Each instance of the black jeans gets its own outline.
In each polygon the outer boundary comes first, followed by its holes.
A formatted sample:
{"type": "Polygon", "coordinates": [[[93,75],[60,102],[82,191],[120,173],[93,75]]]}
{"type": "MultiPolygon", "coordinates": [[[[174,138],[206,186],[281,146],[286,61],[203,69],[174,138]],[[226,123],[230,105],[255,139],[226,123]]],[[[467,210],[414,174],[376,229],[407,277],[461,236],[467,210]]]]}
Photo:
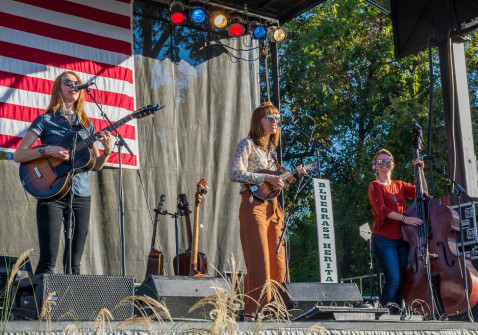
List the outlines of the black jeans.
{"type": "MultiPolygon", "coordinates": [[[[64,231],[63,224],[67,222],[68,216],[69,193],[61,199],[47,202],[40,200],[37,203],[37,224],[40,252],[40,259],[35,274],[48,273],[52,273],[55,267],[59,249],[61,232],[64,231]]],[[[75,195],[73,199],[73,221],[74,225],[72,243],[72,274],[80,274],[80,264],[87,236],[90,217],[91,201],[91,196],[81,197],[75,195]]],[[[67,246],[65,242],[64,261],[64,265],[67,254],[67,246]]]]}

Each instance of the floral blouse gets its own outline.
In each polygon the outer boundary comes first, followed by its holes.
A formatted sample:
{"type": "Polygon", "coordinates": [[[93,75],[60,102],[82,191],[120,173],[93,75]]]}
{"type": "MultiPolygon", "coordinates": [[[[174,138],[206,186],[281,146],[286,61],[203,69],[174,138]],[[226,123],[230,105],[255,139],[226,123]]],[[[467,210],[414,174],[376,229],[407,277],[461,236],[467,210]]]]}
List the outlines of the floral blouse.
{"type": "Polygon", "coordinates": [[[244,138],[239,143],[236,149],[236,153],[231,166],[230,173],[231,182],[241,182],[240,193],[242,193],[247,189],[246,184],[251,184],[262,185],[264,181],[264,174],[254,172],[264,169],[274,171],[278,170],[275,164],[274,151],[267,151],[255,144],[251,138],[244,138]]]}

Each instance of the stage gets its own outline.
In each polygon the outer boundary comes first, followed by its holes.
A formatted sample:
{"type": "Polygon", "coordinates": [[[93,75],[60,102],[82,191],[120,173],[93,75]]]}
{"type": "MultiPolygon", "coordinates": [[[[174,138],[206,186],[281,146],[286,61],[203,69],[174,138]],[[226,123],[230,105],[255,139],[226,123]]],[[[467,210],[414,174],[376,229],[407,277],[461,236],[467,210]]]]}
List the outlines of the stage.
{"type": "MultiPolygon", "coordinates": [[[[233,334],[261,334],[265,335],[278,334],[284,335],[313,334],[319,334],[320,328],[330,334],[345,335],[406,335],[410,334],[431,335],[453,335],[464,334],[469,335],[478,334],[478,324],[467,322],[423,321],[378,320],[376,321],[332,321],[284,322],[278,323],[270,321],[266,321],[259,323],[254,323],[237,322],[237,329],[233,334]]],[[[49,324],[45,322],[39,323],[35,321],[11,321],[6,324],[6,329],[1,333],[12,335],[39,334],[47,332],[51,334],[63,334],[68,332],[73,335],[76,329],[71,327],[76,325],[79,334],[104,333],[112,333],[133,335],[146,334],[213,334],[214,324],[210,322],[187,320],[179,320],[181,321],[160,323],[156,322],[151,324],[151,328],[138,325],[122,325],[117,322],[100,326],[91,322],[83,322],[79,324],[72,322],[53,322],[49,324]]]]}

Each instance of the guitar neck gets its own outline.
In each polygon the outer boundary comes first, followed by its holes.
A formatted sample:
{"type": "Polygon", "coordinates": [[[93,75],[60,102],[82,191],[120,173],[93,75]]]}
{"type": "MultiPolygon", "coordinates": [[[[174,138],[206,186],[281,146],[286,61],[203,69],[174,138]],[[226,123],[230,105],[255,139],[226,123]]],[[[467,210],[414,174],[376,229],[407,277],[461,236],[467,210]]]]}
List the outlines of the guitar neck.
{"type": "Polygon", "coordinates": [[[134,118],[134,117],[133,113],[124,117],[112,124],[89,137],[85,139],[84,139],[77,144],[77,150],[81,150],[93,144],[101,136],[97,135],[102,131],[107,131],[111,132],[116,130],[116,129],[130,121],[134,118]]]}
{"type": "Polygon", "coordinates": [[[192,246],[192,242],[193,238],[192,233],[191,222],[189,212],[189,208],[187,207],[184,209],[185,213],[185,220],[186,230],[187,234],[188,248],[191,248],[192,246]]]}
{"type": "MultiPolygon", "coordinates": [[[[283,174],[281,174],[281,179],[284,181],[293,176],[294,172],[292,170],[291,172],[287,172],[283,174]]],[[[303,167],[307,171],[314,167],[317,164],[315,163],[311,163],[303,167]]]]}
{"type": "Polygon", "coordinates": [[[151,245],[151,252],[159,251],[155,248],[156,241],[157,229],[157,225],[159,214],[157,213],[156,212],[153,225],[153,229],[151,245]]]}
{"type": "Polygon", "coordinates": [[[194,222],[193,237],[191,255],[191,270],[192,274],[194,274],[193,272],[198,270],[197,261],[198,250],[199,222],[199,204],[197,204],[196,207],[194,218],[194,222]]]}

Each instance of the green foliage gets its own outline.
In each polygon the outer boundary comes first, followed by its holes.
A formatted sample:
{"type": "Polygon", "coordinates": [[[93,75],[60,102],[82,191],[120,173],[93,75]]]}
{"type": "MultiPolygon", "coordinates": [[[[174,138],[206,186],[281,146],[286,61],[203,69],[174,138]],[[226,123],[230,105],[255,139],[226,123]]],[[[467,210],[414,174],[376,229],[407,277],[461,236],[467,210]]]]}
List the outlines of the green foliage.
{"type": "MultiPolygon", "coordinates": [[[[331,180],[337,252],[340,278],[368,274],[369,251],[367,242],[359,236],[358,227],[367,221],[371,227],[373,218],[368,199],[368,185],[375,177],[371,162],[376,151],[382,148],[388,148],[394,155],[396,167],[392,178],[413,182],[413,175],[411,143],[412,139],[411,124],[416,121],[422,126],[425,146],[423,154],[428,153],[427,140],[431,136],[432,154],[442,157],[444,166],[447,160],[445,130],[439,72],[438,51],[432,48],[433,81],[433,131],[429,132],[428,117],[430,108],[428,55],[426,51],[398,60],[394,58],[393,36],[390,18],[360,0],[330,0],[287,24],[288,39],[281,47],[281,95],[288,111],[301,117],[298,124],[305,132],[311,132],[315,124],[314,138],[334,150],[332,155],[321,150],[321,177],[331,180]]],[[[299,200],[292,204],[286,200],[287,208],[294,206],[299,209],[291,229],[291,268],[292,280],[308,280],[317,281],[316,274],[318,270],[313,192],[309,184],[300,194],[299,200]]],[[[283,128],[284,159],[292,169],[303,161],[298,158],[314,159],[309,143],[304,136],[290,128],[283,128]]],[[[476,121],[477,102],[475,93],[478,85],[477,37],[476,33],[467,46],[467,55],[473,116],[476,121]]],[[[447,180],[434,173],[436,197],[447,193],[447,180]]],[[[291,199],[296,186],[292,185],[286,193],[286,199],[291,199]]]]}

